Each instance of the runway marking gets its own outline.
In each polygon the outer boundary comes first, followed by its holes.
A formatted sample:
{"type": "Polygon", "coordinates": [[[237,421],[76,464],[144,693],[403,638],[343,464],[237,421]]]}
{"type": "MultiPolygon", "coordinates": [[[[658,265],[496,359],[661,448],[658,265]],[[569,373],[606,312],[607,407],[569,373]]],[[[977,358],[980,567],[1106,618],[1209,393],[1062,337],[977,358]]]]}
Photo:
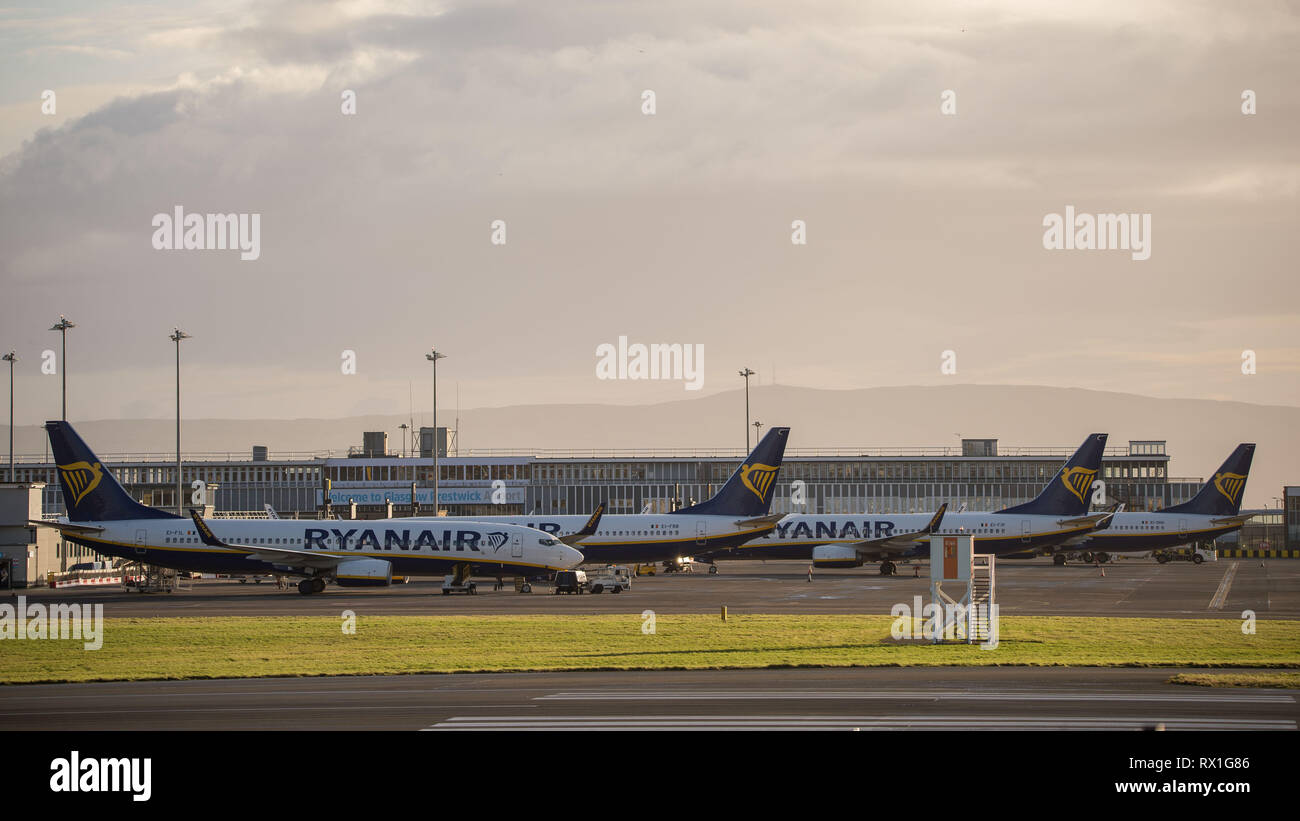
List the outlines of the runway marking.
{"type": "Polygon", "coordinates": [[[1228,568],[1225,573],[1214,596],[1211,600],[1207,609],[1221,610],[1225,605],[1227,596],[1240,563],[1234,560],[1228,568]]]}
{"type": "Polygon", "coordinates": [[[1143,577],[1137,577],[1133,579],[1136,583],[1127,593],[1115,602],[1116,605],[1126,604],[1139,590],[1162,574],[1165,569],[1163,566],[1158,565],[1152,570],[1154,571],[1151,575],[1143,577]]]}
{"type": "MultiPolygon", "coordinates": [[[[384,704],[362,705],[319,704],[301,705],[283,705],[260,707],[239,706],[225,707],[165,707],[130,709],[65,710],[0,712],[0,717],[27,717],[126,714],[197,713],[219,713],[313,711],[317,712],[414,710],[437,711],[447,709],[444,704],[424,704],[398,705],[384,704]]],[[[482,705],[487,706],[507,706],[517,709],[531,705],[512,705],[482,705]]]]}
{"type": "Polygon", "coordinates": [[[1246,719],[1166,718],[1159,717],[1137,718],[1053,716],[1015,717],[956,715],[946,716],[814,716],[794,715],[772,716],[614,716],[457,716],[428,727],[424,731],[624,731],[811,730],[1060,730],[1144,730],[1163,724],[1166,730],[1296,730],[1296,722],[1291,720],[1246,719]]]}
{"type": "MultiPolygon", "coordinates": [[[[441,682],[424,686],[360,689],[277,690],[255,685],[243,690],[164,690],[137,692],[121,692],[57,693],[46,695],[30,695],[22,690],[0,687],[0,706],[12,701],[92,699],[99,700],[121,698],[167,699],[207,697],[294,696],[442,694],[462,692],[474,685],[482,685],[481,678],[499,675],[493,674],[467,674],[480,676],[478,681],[441,682]]],[[[490,692],[507,694],[535,692],[547,688],[533,686],[492,688],[490,692]]],[[[63,684],[33,686],[61,688],[83,686],[102,687],[104,682],[78,682],[63,684]]],[[[263,685],[272,685],[277,679],[249,679],[263,685]]],[[[141,682],[107,682],[111,685],[133,685],[141,682]]],[[[161,684],[196,684],[200,682],[175,681],[161,684]]]]}
{"type": "Polygon", "coordinates": [[[775,690],[666,690],[662,691],[582,691],[560,692],[535,697],[534,701],[650,701],[683,700],[942,700],[969,701],[1076,701],[1270,704],[1276,703],[1295,704],[1295,696],[1285,691],[1243,692],[1132,693],[1059,691],[1053,692],[1013,691],[978,692],[910,690],[841,691],[775,690]]]}

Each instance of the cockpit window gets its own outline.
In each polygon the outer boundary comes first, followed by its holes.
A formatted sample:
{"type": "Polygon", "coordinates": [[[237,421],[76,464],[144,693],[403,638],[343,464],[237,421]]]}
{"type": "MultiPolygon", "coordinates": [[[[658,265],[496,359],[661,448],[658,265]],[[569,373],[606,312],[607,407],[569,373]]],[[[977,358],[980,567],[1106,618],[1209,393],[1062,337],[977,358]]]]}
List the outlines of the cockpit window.
{"type": "Polygon", "coordinates": [[[539,538],[538,541],[540,545],[547,546],[552,546],[560,544],[559,540],[552,538],[539,538]]]}

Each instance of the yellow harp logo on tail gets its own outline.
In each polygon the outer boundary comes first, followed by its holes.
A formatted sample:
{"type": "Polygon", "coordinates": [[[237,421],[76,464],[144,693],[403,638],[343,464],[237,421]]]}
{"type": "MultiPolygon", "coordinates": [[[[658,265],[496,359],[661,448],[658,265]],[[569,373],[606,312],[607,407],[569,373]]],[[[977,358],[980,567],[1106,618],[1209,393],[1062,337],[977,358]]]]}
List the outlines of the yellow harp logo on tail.
{"type": "Polygon", "coordinates": [[[91,464],[85,461],[81,461],[65,465],[58,465],[64,485],[73,494],[73,505],[78,504],[92,491],[97,487],[102,478],[102,465],[98,462],[91,464]]]}
{"type": "Polygon", "coordinates": [[[751,465],[744,465],[741,469],[741,481],[748,488],[762,501],[766,499],[767,494],[775,479],[778,469],[777,467],[756,463],[751,465]]]}
{"type": "Polygon", "coordinates": [[[1079,467],[1072,467],[1064,470],[1061,475],[1061,480],[1067,489],[1082,502],[1085,501],[1085,495],[1091,487],[1092,481],[1097,472],[1096,470],[1079,467]]]}
{"type": "Polygon", "coordinates": [[[1231,504],[1236,505],[1246,482],[1246,475],[1225,472],[1216,474],[1214,478],[1214,486],[1231,504]]]}

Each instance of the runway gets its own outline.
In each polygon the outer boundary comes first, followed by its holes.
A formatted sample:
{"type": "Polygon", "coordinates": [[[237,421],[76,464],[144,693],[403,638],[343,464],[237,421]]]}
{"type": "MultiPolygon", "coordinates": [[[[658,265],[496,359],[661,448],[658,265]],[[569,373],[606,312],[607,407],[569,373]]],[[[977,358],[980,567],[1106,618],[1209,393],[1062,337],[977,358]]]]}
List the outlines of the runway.
{"type": "Polygon", "coordinates": [[[0,688],[0,725],[9,730],[403,730],[412,731],[645,730],[1147,730],[1296,730],[1300,712],[1295,691],[1214,689],[1165,684],[1175,670],[1083,668],[852,668],[836,669],[438,675],[38,685],[0,688]]]}
{"type": "MultiPolygon", "coordinates": [[[[881,577],[874,566],[848,570],[817,570],[809,583],[805,564],[795,562],[723,561],[718,575],[708,575],[701,564],[693,574],[637,577],[631,590],[619,595],[554,596],[546,585],[538,585],[532,594],[516,594],[507,578],[505,591],[492,591],[493,580],[480,580],[478,596],[440,596],[438,580],[426,579],[378,590],[330,587],[324,593],[304,597],[293,589],[282,591],[269,582],[242,584],[228,580],[195,580],[190,589],[168,594],[127,593],[118,588],[34,589],[19,591],[30,602],[104,603],[105,617],[155,617],[337,615],[344,608],[375,615],[453,614],[624,613],[649,607],[661,613],[714,613],[724,604],[735,614],[887,614],[893,604],[928,595],[927,567],[919,566],[920,578],[914,578],[912,566],[901,566],[899,576],[881,577]]],[[[998,562],[996,597],[1003,615],[1115,616],[1240,619],[1248,609],[1261,619],[1300,619],[1300,560],[1226,560],[1198,565],[1183,563],[1158,564],[1152,560],[1124,560],[1099,568],[1082,565],[1053,566],[1048,560],[998,562]]]]}

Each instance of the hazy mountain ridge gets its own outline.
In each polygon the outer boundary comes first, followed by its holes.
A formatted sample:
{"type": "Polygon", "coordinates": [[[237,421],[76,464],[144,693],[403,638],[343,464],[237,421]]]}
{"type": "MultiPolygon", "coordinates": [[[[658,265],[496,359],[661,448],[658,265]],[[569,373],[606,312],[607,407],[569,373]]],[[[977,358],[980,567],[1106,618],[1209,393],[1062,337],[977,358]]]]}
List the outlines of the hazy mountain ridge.
{"type": "MultiPolygon", "coordinates": [[[[957,436],[998,439],[1003,446],[1073,446],[1091,431],[1109,432],[1112,446],[1134,439],[1163,439],[1169,442],[1172,476],[1210,476],[1238,441],[1259,443],[1245,502],[1252,507],[1271,505],[1285,483],[1299,484],[1300,408],[1208,400],[1177,400],[1072,388],[967,385],[830,390],[776,385],[751,388],[752,419],[792,427],[791,448],[912,445],[929,446],[956,445],[957,436]]],[[[586,404],[517,406],[460,410],[460,450],[492,448],[739,448],[743,445],[744,391],[734,391],[705,397],[639,406],[586,404]]],[[[401,451],[403,415],[374,415],[332,419],[252,420],[187,419],[183,430],[186,453],[227,453],[247,459],[253,445],[267,445],[273,453],[333,450],[339,456],[361,441],[363,431],[386,430],[392,452],[401,451]]],[[[174,447],[174,420],[72,420],[85,439],[99,453],[167,453],[174,447]]],[[[15,432],[17,454],[44,453],[44,433],[38,426],[19,426],[15,432]]],[[[442,409],[439,422],[452,427],[455,413],[442,409]]]]}

